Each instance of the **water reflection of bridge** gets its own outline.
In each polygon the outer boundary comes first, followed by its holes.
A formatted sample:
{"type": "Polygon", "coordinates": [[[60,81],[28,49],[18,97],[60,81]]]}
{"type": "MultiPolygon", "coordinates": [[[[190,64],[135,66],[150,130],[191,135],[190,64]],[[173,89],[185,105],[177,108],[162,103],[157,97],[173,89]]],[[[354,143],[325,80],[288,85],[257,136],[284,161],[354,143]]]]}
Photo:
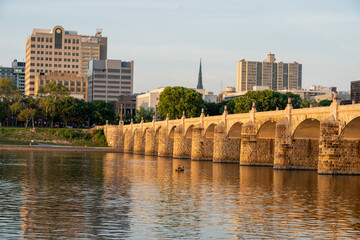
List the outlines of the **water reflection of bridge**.
{"type": "Polygon", "coordinates": [[[335,99],[331,106],[301,109],[292,109],[290,102],[285,110],[264,112],[258,112],[253,108],[249,113],[228,115],[226,111],[220,116],[205,117],[203,113],[199,118],[183,118],[175,120],[155,121],[147,123],[125,125],[104,125],[105,132],[109,145],[129,153],[164,156],[171,156],[175,158],[190,158],[194,160],[211,160],[215,162],[237,162],[241,165],[260,165],[273,166],[277,169],[313,169],[324,174],[360,174],[360,104],[346,105],[340,105],[335,99]]]}

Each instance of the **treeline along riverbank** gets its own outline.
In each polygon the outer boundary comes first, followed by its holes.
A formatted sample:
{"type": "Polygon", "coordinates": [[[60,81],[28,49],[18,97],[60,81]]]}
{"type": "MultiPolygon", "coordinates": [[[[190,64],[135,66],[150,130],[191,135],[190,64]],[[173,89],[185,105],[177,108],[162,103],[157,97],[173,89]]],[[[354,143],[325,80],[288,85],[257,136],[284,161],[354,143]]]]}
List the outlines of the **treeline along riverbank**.
{"type": "Polygon", "coordinates": [[[103,130],[87,129],[65,129],[43,128],[14,128],[6,127],[4,128],[0,128],[0,145],[40,145],[44,144],[59,145],[71,146],[102,147],[108,147],[107,142],[103,130]]]}

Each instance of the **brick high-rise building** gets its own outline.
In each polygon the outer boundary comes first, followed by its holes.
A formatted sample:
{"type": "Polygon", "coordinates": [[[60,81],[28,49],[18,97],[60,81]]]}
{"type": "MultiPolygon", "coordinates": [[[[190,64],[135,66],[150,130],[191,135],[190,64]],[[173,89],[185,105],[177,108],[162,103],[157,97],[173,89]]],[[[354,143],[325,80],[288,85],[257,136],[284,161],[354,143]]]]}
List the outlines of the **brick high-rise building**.
{"type": "Polygon", "coordinates": [[[298,62],[291,63],[275,62],[275,54],[268,54],[267,60],[263,62],[249,61],[242,60],[237,63],[237,84],[236,88],[237,92],[243,91],[252,90],[254,86],[268,86],[269,89],[277,91],[278,90],[289,89],[289,90],[302,88],[302,64],[296,63],[298,62]]]}
{"type": "Polygon", "coordinates": [[[35,96],[35,76],[44,73],[46,74],[52,72],[73,73],[80,77],[86,77],[88,69],[88,62],[92,60],[103,60],[107,58],[107,37],[102,37],[102,33],[101,29],[97,29],[95,36],[80,35],[75,31],[69,31],[60,26],[56,26],[52,29],[33,29],[32,34],[27,38],[26,49],[25,83],[25,94],[35,96]]]}

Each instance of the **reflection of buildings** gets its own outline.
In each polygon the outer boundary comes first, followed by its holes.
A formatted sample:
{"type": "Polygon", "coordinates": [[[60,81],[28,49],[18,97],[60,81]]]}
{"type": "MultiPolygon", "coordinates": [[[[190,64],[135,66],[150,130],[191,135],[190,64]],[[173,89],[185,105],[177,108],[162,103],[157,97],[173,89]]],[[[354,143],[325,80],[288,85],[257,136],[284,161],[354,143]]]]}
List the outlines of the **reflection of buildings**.
{"type": "MultiPolygon", "coordinates": [[[[26,152],[14,154],[21,164],[14,163],[14,157],[3,154],[1,160],[0,182],[8,182],[15,195],[21,197],[20,213],[23,238],[79,238],[78,233],[84,233],[83,238],[143,238],[190,237],[200,238],[215,237],[210,234],[217,233],[224,238],[263,238],[267,237],[300,238],[355,238],[359,236],[360,228],[358,222],[360,218],[359,199],[360,179],[356,176],[327,176],[319,175],[314,171],[276,171],[268,167],[246,167],[233,164],[215,164],[210,161],[195,161],[113,153],[59,153],[26,152]],[[185,167],[186,171],[180,174],[173,171],[179,164],[185,167]],[[14,189],[20,181],[22,189],[14,189]]],[[[1,190],[7,192],[7,185],[1,190]]],[[[12,205],[4,207],[11,210],[12,205]]]]}
{"type": "Polygon", "coordinates": [[[78,238],[80,232],[85,237],[97,237],[101,235],[105,237],[114,237],[111,228],[118,233],[117,237],[128,238],[129,220],[128,216],[129,208],[129,186],[122,170],[114,164],[113,159],[120,159],[114,154],[93,153],[89,154],[84,153],[34,152],[28,154],[24,154],[24,162],[26,166],[22,177],[23,195],[20,210],[23,237],[41,237],[47,239],[52,238],[56,239],[61,238],[73,239],[78,238]],[[113,201],[114,197],[118,201],[113,201]]]}

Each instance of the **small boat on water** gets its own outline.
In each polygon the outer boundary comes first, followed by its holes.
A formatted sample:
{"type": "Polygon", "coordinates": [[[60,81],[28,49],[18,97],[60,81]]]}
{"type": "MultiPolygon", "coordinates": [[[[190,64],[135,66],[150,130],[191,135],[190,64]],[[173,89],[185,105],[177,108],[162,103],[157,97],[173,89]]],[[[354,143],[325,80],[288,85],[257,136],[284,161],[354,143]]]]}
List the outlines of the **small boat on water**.
{"type": "Polygon", "coordinates": [[[184,172],[185,169],[184,166],[182,167],[179,165],[177,169],[175,169],[175,172],[184,172]]]}

